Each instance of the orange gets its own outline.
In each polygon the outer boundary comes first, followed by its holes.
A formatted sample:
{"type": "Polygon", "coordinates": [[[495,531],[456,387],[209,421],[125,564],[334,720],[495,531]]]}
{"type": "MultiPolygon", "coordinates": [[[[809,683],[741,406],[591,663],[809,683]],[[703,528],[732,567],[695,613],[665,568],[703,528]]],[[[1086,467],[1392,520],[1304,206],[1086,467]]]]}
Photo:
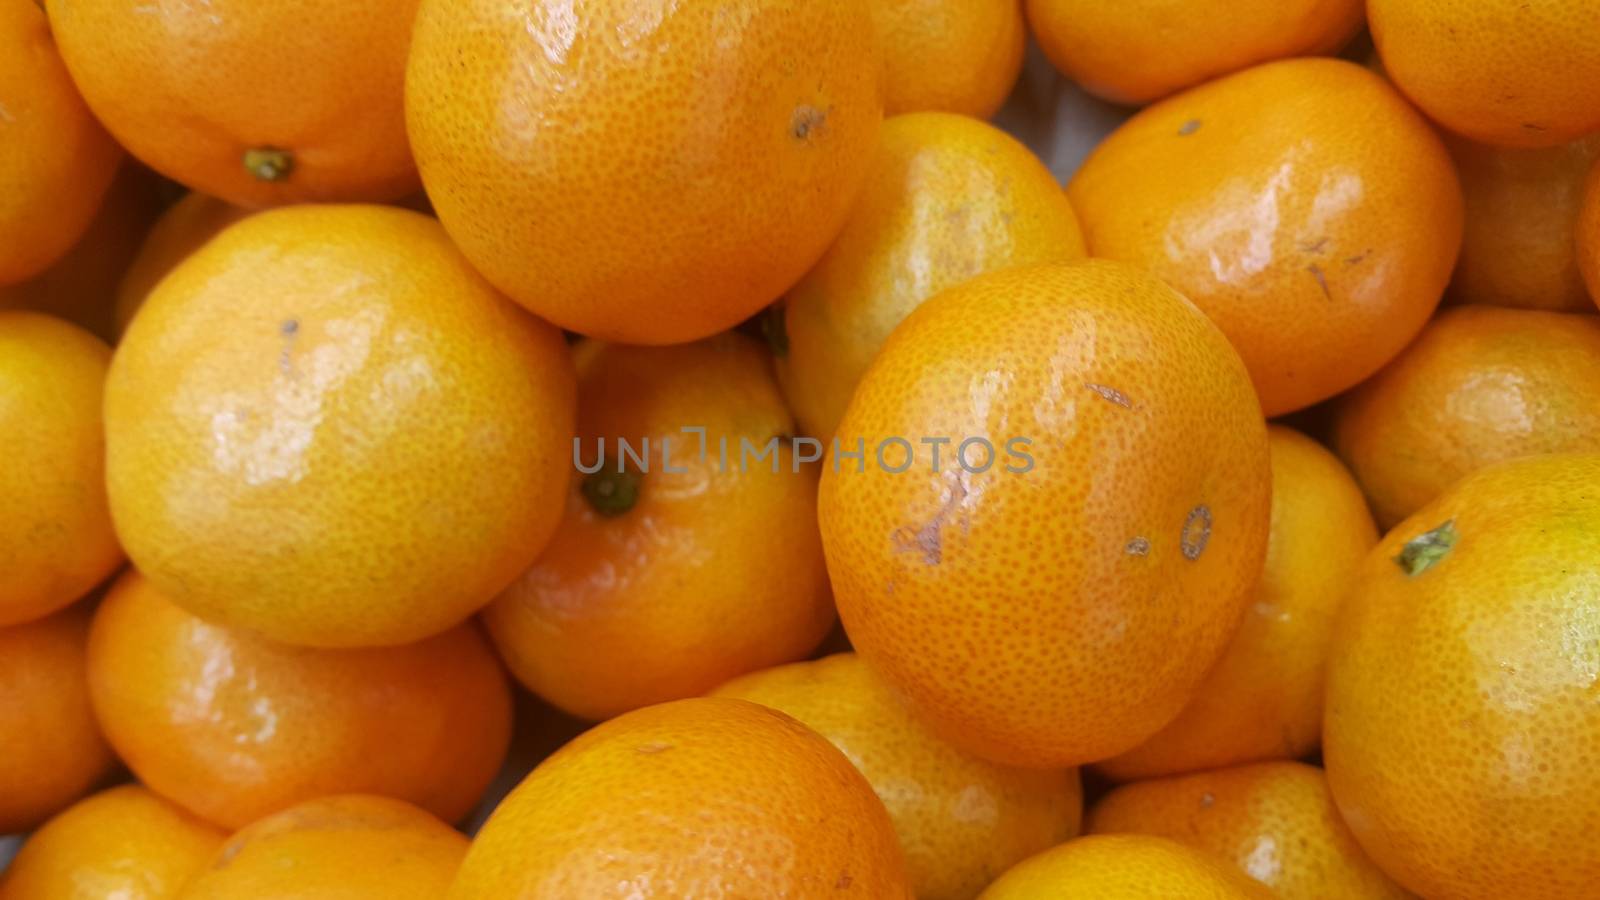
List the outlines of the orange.
{"type": "Polygon", "coordinates": [[[443,896],[468,848],[467,838],[425,811],[402,801],[378,796],[344,795],[311,800],[256,821],[227,840],[181,894],[181,900],[274,900],[291,897],[301,900],[436,900],[443,896]]]}
{"type": "Polygon", "coordinates": [[[332,4],[301,0],[217,0],[150,7],[113,0],[45,0],[65,63],[92,110],[123,146],[154,169],[191,188],[249,207],[308,201],[396,199],[414,191],[419,183],[404,131],[403,78],[415,0],[361,0],[332,4]]]}
{"type": "Polygon", "coordinates": [[[487,642],[472,626],[463,626],[415,645],[363,650],[315,650],[275,644],[194,617],[166,599],[142,577],[131,571],[114,585],[96,614],[89,645],[89,685],[98,718],[123,761],[154,791],[210,821],[233,829],[313,797],[342,792],[374,792],[412,801],[453,822],[471,810],[503,760],[510,734],[511,702],[506,680],[487,642]]]}
{"type": "Polygon", "coordinates": [[[1368,0],[1369,26],[1387,74],[1414,103],[1444,127],[1480,142],[1519,147],[1554,146],[1600,129],[1600,105],[1592,87],[1600,78],[1600,29],[1595,29],[1595,9],[1584,0],[1532,3],[1521,0],[1368,0]]]}
{"type": "Polygon", "coordinates": [[[1268,543],[1270,473],[1265,425],[1240,359],[1213,325],[1171,288],[1131,266],[1102,260],[992,272],[925,302],[895,331],[854,395],[821,486],[819,513],[827,562],[842,619],[859,654],[905,696],[936,733],[970,753],[998,762],[1041,768],[1075,766],[1123,752],[1151,736],[1178,714],[1221,654],[1244,613],[1268,543]]]}
{"type": "Polygon", "coordinates": [[[0,900],[177,900],[185,883],[198,871],[227,835],[175,807],[144,788],[126,784],[86,798],[53,818],[30,837],[0,882],[0,900]]]}
{"type": "Polygon", "coordinates": [[[1168,838],[1234,862],[1242,872],[1268,886],[1281,900],[1322,900],[1326,898],[1400,898],[1409,897],[1370,861],[1339,816],[1321,770],[1299,762],[1269,762],[1176,777],[1149,780],[1119,787],[1102,798],[1090,812],[1089,829],[1096,834],[1132,833],[1168,838]]]}
{"type": "Polygon", "coordinates": [[[868,183],[839,236],[822,260],[784,298],[786,349],[778,371],[804,431],[823,440],[831,438],[858,381],[895,326],[926,298],[984,272],[1031,264],[1068,261],[1086,255],[1074,211],[1050,171],[1020,142],[988,124],[952,114],[924,113],[894,117],[885,123],[868,183]]]}
{"type": "Polygon", "coordinates": [[[1397,526],[1368,557],[1336,627],[1329,664],[1324,753],[1328,780],[1343,816],[1374,861],[1404,886],[1424,896],[1545,898],[1587,896],[1600,880],[1600,848],[1591,838],[1600,828],[1600,774],[1593,749],[1600,744],[1600,706],[1595,702],[1600,666],[1600,562],[1594,553],[1600,525],[1600,456],[1555,456],[1512,461],[1474,474],[1397,526]]]}
{"type": "Polygon", "coordinates": [[[1525,455],[1600,449],[1600,319],[1587,315],[1470,306],[1445,310],[1397,360],[1337,404],[1333,430],[1335,445],[1368,496],[1380,525],[1387,529],[1422,507],[1459,479],[1487,465],[1525,455]]]}
{"type": "Polygon", "coordinates": [[[1020,0],[869,0],[884,58],[883,84],[885,112],[891,114],[924,111],[943,111],[987,118],[1000,109],[1022,69],[1026,38],[1020,0]]]}
{"type": "Polygon", "coordinates": [[[867,782],[832,744],[782,713],[742,700],[697,697],[627,713],[583,734],[543,762],[501,804],[479,832],[448,896],[449,900],[503,900],[713,897],[911,898],[903,861],[888,815],[867,782]]]}
{"type": "Polygon", "coordinates": [[[1466,202],[1465,235],[1451,293],[1463,302],[1557,311],[1594,311],[1578,265],[1574,240],[1586,176],[1600,156],[1599,134],[1567,144],[1537,149],[1500,148],[1459,139],[1449,142],[1462,179],[1466,202]]]}
{"type": "Polygon", "coordinates": [[[114,312],[118,331],[124,330],[146,298],[169,272],[228,226],[248,215],[249,211],[201,193],[191,192],[169,207],[150,229],[116,287],[114,312]]]}
{"type": "Polygon", "coordinates": [[[543,556],[485,612],[485,620],[508,665],[525,685],[560,708],[585,718],[603,719],[644,705],[700,695],[733,676],[802,658],[820,643],[835,619],[815,521],[816,466],[801,466],[793,449],[784,446],[794,429],[761,344],[743,335],[727,334],[700,343],[658,348],[586,343],[576,348],[580,414],[574,462],[596,471],[573,476],[561,526],[543,556]]]}
{"type": "Polygon", "coordinates": [[[1096,0],[1026,0],[1029,21],[1038,43],[1058,69],[1092,93],[1117,103],[1144,104],[1177,91],[1259,63],[1282,58],[1336,52],[1359,32],[1364,17],[1362,0],[1143,0],[1107,3],[1096,0]]]}
{"type": "Polygon", "coordinates": [[[64,607],[83,596],[115,570],[123,558],[113,531],[103,480],[104,452],[101,401],[110,352],[99,339],[66,322],[37,313],[0,311],[0,461],[0,593],[0,627],[39,618],[64,607]]]}
{"type": "Polygon", "coordinates": [[[1318,745],[1323,710],[1324,666],[1333,621],[1358,566],[1379,538],[1359,486],[1335,456],[1314,441],[1287,427],[1269,427],[1272,473],[1272,514],[1266,561],[1244,621],[1226,651],[1179,716],[1143,745],[1101,764],[1098,769],[1120,781],[1268,759],[1294,759],[1311,753],[1318,745]]]}
{"type": "Polygon", "coordinates": [[[1182,898],[1186,900],[1247,900],[1272,896],[1218,858],[1167,839],[1140,835],[1101,835],[1080,838],[1032,857],[1007,872],[980,896],[980,900],[1146,900],[1153,898],[1182,898]]]}
{"type": "Polygon", "coordinates": [[[68,75],[57,50],[46,15],[33,0],[0,0],[0,45],[7,49],[0,57],[0,285],[15,284],[38,274],[66,253],[90,225],[124,155],[91,114],[68,75]]]}
{"type": "Polygon", "coordinates": [[[570,360],[560,333],[508,303],[471,270],[436,222],[418,213],[378,206],[300,206],[255,215],[220,234],[173,271],[150,296],[121,343],[106,386],[107,478],[113,515],[129,556],[163,593],[197,614],[297,645],[338,647],[402,644],[444,631],[473,614],[534,561],[559,522],[568,475],[575,389],[570,360]]]}
{"type": "Polygon", "coordinates": [[[1421,329],[1442,295],[1459,250],[1463,212],[1459,182],[1444,146],[1426,122],[1377,75],[1352,63],[1327,59],[1298,59],[1259,66],[1171,97],[1134,116],[1095,149],[1068,185],[1092,255],[1141,264],[1179,290],[1215,321],[1243,356],[1268,416],[1304,408],[1354,386],[1398,353],[1421,329]]]}
{"type": "Polygon", "coordinates": [[[85,641],[88,624],[87,611],[79,608],[26,624],[0,628],[0,735],[5,735],[5,752],[0,754],[0,835],[28,831],[90,790],[112,768],[112,755],[93,716],[84,674],[85,641]]]}
{"type": "Polygon", "coordinates": [[[1579,266],[1590,295],[1596,304],[1600,306],[1600,161],[1591,170],[1584,189],[1584,197],[1579,216],[1577,234],[1577,253],[1579,266]]]}
{"type": "Polygon", "coordinates": [[[535,2],[525,14],[509,15],[504,0],[422,0],[406,83],[408,126],[425,185],[442,222],[473,264],[507,294],[562,327],[604,339],[640,344],[684,343],[729,328],[773,301],[815,262],[840,229],[868,169],[881,117],[880,69],[870,5],[860,0],[725,0],[717,3],[535,2]]]}

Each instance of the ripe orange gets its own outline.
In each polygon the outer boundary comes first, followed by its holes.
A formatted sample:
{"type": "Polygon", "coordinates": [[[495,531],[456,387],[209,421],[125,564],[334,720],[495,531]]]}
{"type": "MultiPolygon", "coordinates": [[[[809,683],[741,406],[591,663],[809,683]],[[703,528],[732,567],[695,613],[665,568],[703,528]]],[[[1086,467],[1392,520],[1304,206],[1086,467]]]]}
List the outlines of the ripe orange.
{"type": "Polygon", "coordinates": [[[100,401],[111,351],[97,338],[63,321],[37,313],[0,311],[0,461],[0,593],[0,627],[43,617],[79,599],[115,570],[123,558],[113,531],[103,480],[104,450],[100,401]]]}
{"type": "Polygon", "coordinates": [[[249,211],[201,193],[191,192],[168,208],[151,228],[116,287],[114,311],[118,331],[124,330],[148,295],[169,272],[228,226],[248,215],[249,211]]]}
{"type": "Polygon", "coordinates": [[[86,798],[53,818],[28,839],[0,882],[0,900],[178,900],[183,887],[225,839],[226,835],[139,786],[123,785],[86,798]]]}
{"type": "Polygon", "coordinates": [[[1335,629],[1329,665],[1324,750],[1328,780],[1346,821],[1373,859],[1401,884],[1422,895],[1473,898],[1587,896],[1600,881],[1600,847],[1591,838],[1600,828],[1600,773],[1593,748],[1600,745],[1600,566],[1595,539],[1600,530],[1600,455],[1539,457],[1506,463],[1474,474],[1397,526],[1367,559],[1335,629]]]}
{"type": "Polygon", "coordinates": [[[375,206],[299,206],[254,215],[213,239],[163,280],[136,317],[118,350],[106,387],[107,475],[113,516],[129,555],[163,593],[200,615],[298,645],[338,647],[402,644],[440,633],[472,615],[532,563],[560,521],[560,498],[567,488],[575,390],[570,360],[559,332],[510,304],[470,269],[435,221],[414,212],[375,206]]]}
{"type": "Polygon", "coordinates": [[[132,571],[116,582],[97,612],[90,639],[88,673],[95,710],[114,748],[138,777],[153,790],[208,820],[233,829],[313,797],[344,792],[376,792],[415,802],[446,820],[455,821],[471,810],[503,760],[512,726],[509,686],[487,641],[470,624],[405,647],[354,650],[313,650],[272,643],[194,617],[166,599],[146,580],[132,571]]]}
{"type": "Polygon", "coordinates": [[[1280,415],[1326,399],[1362,381],[1400,351],[1421,329],[1442,295],[1459,250],[1462,218],[1461,189],[1448,153],[1427,123],[1377,75],[1350,62],[1301,58],[1263,65],[1199,87],[1152,106],[1129,120],[1095,149],[1068,186],[1092,255],[1141,264],[1185,294],[1215,321],[1243,356],[1268,415],[1280,415]]]}
{"type": "Polygon", "coordinates": [[[831,438],[858,381],[895,326],[920,303],[937,293],[984,272],[1031,264],[1067,261],[1085,256],[1082,236],[1073,210],[1051,172],[1020,142],[986,123],[951,114],[925,113],[894,117],[885,123],[868,183],[837,240],[814,269],[787,293],[784,306],[786,351],[779,359],[779,375],[804,431],[825,441],[831,438]]]}
{"type": "Polygon", "coordinates": [[[1325,898],[1402,898],[1410,896],[1377,868],[1358,845],[1338,813],[1321,770],[1299,762],[1269,762],[1175,777],[1150,780],[1119,787],[1102,798],[1090,812],[1089,831],[1099,834],[1131,833],[1165,837],[1232,861],[1245,874],[1268,886],[1280,900],[1321,900],[1325,898]]]}
{"type": "Polygon", "coordinates": [[[780,712],[740,700],[698,697],[633,711],[590,730],[546,760],[504,800],[476,837],[449,895],[450,900],[538,900],[546,898],[786,897],[911,898],[903,860],[887,813],[867,782],[832,744],[780,712]]]}
{"type": "Polygon", "coordinates": [[[560,326],[601,338],[645,345],[690,341],[733,326],[776,298],[814,263],[841,227],[869,166],[881,116],[880,67],[869,3],[858,0],[727,0],[717,3],[537,3],[530,15],[508,15],[504,0],[423,0],[406,83],[409,130],[425,184],[444,225],[474,265],[507,294],[560,326]]]}
{"type": "Polygon", "coordinates": [[[0,57],[0,285],[11,285],[37,275],[66,253],[88,227],[116,173],[123,154],[91,114],[73,84],[59,56],[45,14],[33,0],[0,0],[0,45],[7,49],[0,57]]]}
{"type": "Polygon", "coordinates": [[[1154,898],[1182,898],[1188,900],[1262,900],[1272,895],[1216,857],[1163,838],[1140,835],[1099,835],[1077,839],[1033,857],[1010,870],[980,895],[979,900],[1058,900],[1083,897],[1098,900],[1150,900],[1154,898]]]}
{"type": "Polygon", "coordinates": [[[5,735],[5,750],[0,755],[0,835],[25,832],[72,803],[91,788],[112,767],[113,757],[94,719],[84,675],[85,638],[88,625],[87,610],[77,608],[26,624],[0,628],[0,735],[5,735]]]}
{"type": "Polygon", "coordinates": [[[1014,863],[1077,835],[1082,813],[1082,794],[1076,770],[1034,770],[1011,768],[970,757],[932,734],[911,713],[900,697],[851,652],[814,661],[793,664],[747,675],[722,686],[714,694],[753,701],[789,714],[836,745],[869,781],[887,809],[908,861],[912,885],[919,900],[969,900],[1014,863]]]}
{"type": "Polygon", "coordinates": [[[45,0],[64,61],[90,107],[123,146],[157,171],[194,189],[249,207],[304,201],[396,199],[415,190],[418,182],[404,130],[402,79],[416,0],[360,0],[333,4],[296,0],[215,0],[150,7],[113,0],[45,0]]]}
{"type": "Polygon", "coordinates": [[[799,466],[786,438],[794,429],[761,344],[743,335],[727,334],[695,344],[653,348],[586,342],[574,351],[579,373],[578,456],[598,471],[573,476],[564,519],[544,555],[484,613],[486,624],[510,667],[525,685],[560,708],[586,718],[603,719],[645,705],[700,695],[733,676],[802,658],[820,643],[835,619],[816,524],[816,466],[799,466]],[[644,456],[645,469],[624,455],[621,440],[644,456]],[[683,432],[685,426],[705,429],[703,436],[683,432]]]}
{"type": "Polygon", "coordinates": [[[1056,67],[1091,93],[1120,104],[1145,104],[1174,92],[1259,63],[1287,57],[1334,53],[1357,34],[1363,21],[1362,0],[1200,0],[1140,0],[1106,3],[1096,0],[1026,0],[1028,18],[1037,41],[1056,67]]]}
{"type": "Polygon", "coordinates": [[[1579,215],[1577,233],[1577,251],[1578,263],[1591,298],[1596,304],[1600,306],[1600,161],[1591,170],[1584,191],[1584,197],[1579,215]]]}
{"type": "Polygon", "coordinates": [[[1600,80],[1600,29],[1595,29],[1595,9],[1587,2],[1530,3],[1525,0],[1368,0],[1370,29],[1387,74],[1414,103],[1444,127],[1478,141],[1507,146],[1536,147],[1564,143],[1600,129],[1600,102],[1596,102],[1593,85],[1600,80]]]}
{"type": "Polygon", "coordinates": [[[944,292],[919,308],[895,331],[860,385],[839,429],[839,443],[822,478],[819,512],[825,551],[842,619],[860,655],[899,689],[939,735],[977,756],[1018,766],[1066,767],[1109,757],[1141,743],[1177,715],[1219,657],[1244,613],[1267,544],[1270,478],[1265,425],[1241,362],[1217,329],[1170,287],[1128,265],[1093,260],[991,273],[944,292]],[[847,461],[839,454],[860,444],[867,458],[847,461]]]}
{"type": "Polygon", "coordinates": [[[1338,459],[1314,441],[1284,426],[1269,428],[1272,471],[1272,514],[1266,561],[1244,621],[1227,650],[1179,716],[1145,743],[1098,766],[1101,771],[1121,781],[1268,759],[1296,759],[1316,750],[1323,712],[1324,666],[1333,620],[1359,564],[1379,538],[1361,490],[1338,459]]]}
{"type": "Polygon", "coordinates": [[[1366,492],[1381,526],[1389,528],[1436,497],[1457,480],[1489,464],[1525,455],[1600,450],[1600,321],[1593,316],[1473,306],[1445,310],[1403,354],[1380,373],[1340,401],[1334,417],[1334,444],[1366,492]]]}
{"type": "Polygon", "coordinates": [[[883,84],[885,111],[889,114],[936,110],[988,118],[1002,106],[1022,68],[1026,39],[1020,0],[869,0],[884,58],[883,84]]]}
{"type": "Polygon", "coordinates": [[[371,795],[344,795],[314,799],[259,820],[229,838],[180,895],[183,900],[278,900],[291,897],[303,900],[437,900],[444,895],[468,848],[468,839],[427,812],[403,801],[371,795]]]}

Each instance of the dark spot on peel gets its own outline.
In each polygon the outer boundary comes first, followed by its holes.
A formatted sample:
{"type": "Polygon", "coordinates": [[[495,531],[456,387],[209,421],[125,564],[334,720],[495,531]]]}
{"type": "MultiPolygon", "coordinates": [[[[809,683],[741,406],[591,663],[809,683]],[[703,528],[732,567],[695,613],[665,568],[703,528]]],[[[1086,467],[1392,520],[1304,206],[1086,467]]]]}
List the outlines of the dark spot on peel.
{"type": "Polygon", "coordinates": [[[1201,120],[1196,119],[1192,119],[1187,121],[1181,126],[1177,132],[1179,136],[1188,136],[1193,134],[1199,130],[1202,125],[1201,120]]]}
{"type": "Polygon", "coordinates": [[[1320,253],[1327,245],[1329,241],[1328,237],[1323,237],[1311,242],[1302,244],[1302,251],[1308,253],[1320,253]]]}
{"type": "Polygon", "coordinates": [[[810,105],[801,105],[795,109],[791,122],[791,133],[794,138],[801,141],[808,141],[814,136],[821,134],[826,126],[828,115],[826,111],[810,105]]]}
{"type": "Polygon", "coordinates": [[[852,876],[847,872],[841,872],[833,887],[837,890],[845,890],[849,888],[853,882],[852,876]]]}
{"type": "Polygon", "coordinates": [[[937,513],[920,528],[913,530],[909,527],[899,528],[893,535],[899,552],[919,552],[927,565],[938,565],[942,562],[943,542],[943,530],[950,517],[969,493],[962,474],[952,482],[948,498],[937,513]]]}
{"type": "Polygon", "coordinates": [[[1094,383],[1085,383],[1085,387],[1092,391],[1106,400],[1124,408],[1133,409],[1133,404],[1130,398],[1122,392],[1110,386],[1094,383]]]}
{"type": "Polygon", "coordinates": [[[1355,266],[1366,260],[1372,251],[1369,248],[1356,255],[1349,257],[1344,260],[1344,264],[1348,266],[1355,266]]]}
{"type": "Polygon", "coordinates": [[[1197,561],[1207,547],[1212,527],[1212,515],[1207,505],[1202,504],[1195,507],[1188,515],[1180,535],[1180,544],[1184,557],[1191,561],[1197,561]]]}
{"type": "Polygon", "coordinates": [[[1330,288],[1325,274],[1321,268],[1315,264],[1307,266],[1307,270],[1317,282],[1319,287],[1326,298],[1330,300],[1332,299],[1330,288]]]}
{"type": "Polygon", "coordinates": [[[280,333],[286,337],[292,337],[297,334],[299,327],[299,323],[297,319],[288,319],[283,322],[280,327],[280,333]]]}
{"type": "Polygon", "coordinates": [[[1151,547],[1150,541],[1146,538],[1141,536],[1134,538],[1127,543],[1125,547],[1125,552],[1131,556],[1142,557],[1146,556],[1150,553],[1151,547]]]}

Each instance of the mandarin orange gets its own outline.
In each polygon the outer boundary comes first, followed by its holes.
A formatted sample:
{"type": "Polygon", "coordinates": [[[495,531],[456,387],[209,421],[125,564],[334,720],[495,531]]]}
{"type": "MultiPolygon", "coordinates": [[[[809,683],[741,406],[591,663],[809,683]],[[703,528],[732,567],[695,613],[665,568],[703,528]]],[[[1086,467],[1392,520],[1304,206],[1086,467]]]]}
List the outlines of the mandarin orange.
{"type": "Polygon", "coordinates": [[[980,896],[979,900],[1148,900],[1152,898],[1182,898],[1186,900],[1264,900],[1272,894],[1216,857],[1164,838],[1141,835],[1096,835],[1080,838],[1030,858],[1007,872],[980,896]]]}
{"type": "Polygon", "coordinates": [[[884,58],[883,84],[885,111],[891,115],[922,111],[944,111],[986,118],[994,114],[1006,99],[1022,68],[1026,36],[1020,0],[869,0],[884,58]]]}

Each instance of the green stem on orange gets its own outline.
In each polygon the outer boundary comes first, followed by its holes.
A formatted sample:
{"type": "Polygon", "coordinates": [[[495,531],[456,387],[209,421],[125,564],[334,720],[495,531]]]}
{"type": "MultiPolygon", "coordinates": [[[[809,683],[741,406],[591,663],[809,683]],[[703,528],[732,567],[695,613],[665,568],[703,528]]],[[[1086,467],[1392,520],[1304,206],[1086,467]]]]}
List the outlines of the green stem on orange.
{"type": "Polygon", "coordinates": [[[602,470],[585,475],[580,488],[583,495],[593,509],[602,516],[609,518],[624,515],[637,504],[641,483],[640,475],[631,471],[602,470]]]}
{"type": "Polygon", "coordinates": [[[288,151],[271,148],[257,148],[248,150],[243,155],[243,166],[257,179],[266,182],[275,182],[285,180],[294,170],[294,155],[288,151]]]}
{"type": "Polygon", "coordinates": [[[1396,562],[1408,576],[1416,577],[1444,560],[1452,550],[1459,537],[1452,519],[1435,528],[1409,541],[1395,558],[1396,562]]]}

